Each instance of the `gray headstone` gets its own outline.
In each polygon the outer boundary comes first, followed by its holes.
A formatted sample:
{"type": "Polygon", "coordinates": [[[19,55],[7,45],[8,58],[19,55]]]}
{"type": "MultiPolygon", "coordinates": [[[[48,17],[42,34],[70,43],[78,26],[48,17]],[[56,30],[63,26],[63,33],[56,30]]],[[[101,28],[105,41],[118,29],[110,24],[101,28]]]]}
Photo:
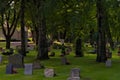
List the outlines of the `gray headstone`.
{"type": "Polygon", "coordinates": [[[54,77],[55,76],[55,72],[54,69],[52,69],[48,68],[44,70],[44,76],[47,77],[54,77]]]}
{"type": "Polygon", "coordinates": [[[65,65],[66,65],[67,61],[67,59],[64,55],[61,59],[62,64],[65,65]]]}
{"type": "Polygon", "coordinates": [[[13,65],[13,67],[18,68],[23,68],[24,67],[23,63],[24,65],[23,60],[23,56],[19,54],[17,54],[9,56],[8,61],[9,63],[13,65]]]}
{"type": "Polygon", "coordinates": [[[70,77],[80,77],[80,69],[78,68],[74,68],[71,70],[70,77]]]}
{"type": "Polygon", "coordinates": [[[0,64],[2,61],[2,55],[0,55],[0,64]]]}
{"type": "Polygon", "coordinates": [[[32,68],[33,64],[25,64],[24,74],[27,75],[32,75],[33,71],[33,66],[32,68]]]}
{"type": "Polygon", "coordinates": [[[80,77],[70,77],[66,80],[80,80],[80,77]]]}
{"type": "Polygon", "coordinates": [[[6,67],[6,74],[12,74],[13,65],[11,64],[7,64],[6,67]]]}
{"type": "Polygon", "coordinates": [[[45,67],[40,63],[41,62],[36,61],[34,62],[33,63],[33,69],[40,69],[45,67]]]}
{"type": "Polygon", "coordinates": [[[112,63],[111,65],[111,60],[109,58],[106,62],[106,67],[111,67],[112,63]]]}

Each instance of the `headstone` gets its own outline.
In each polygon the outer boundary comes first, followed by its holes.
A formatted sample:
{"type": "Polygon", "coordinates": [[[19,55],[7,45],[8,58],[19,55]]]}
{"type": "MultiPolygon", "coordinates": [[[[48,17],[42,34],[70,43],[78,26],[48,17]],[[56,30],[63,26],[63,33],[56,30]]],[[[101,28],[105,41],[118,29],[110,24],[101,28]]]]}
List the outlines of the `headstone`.
{"type": "Polygon", "coordinates": [[[6,74],[12,74],[13,65],[11,64],[7,64],[6,67],[6,74]]]}
{"type": "Polygon", "coordinates": [[[64,65],[70,65],[70,64],[67,59],[66,56],[62,56],[61,59],[61,63],[64,65]]]}
{"type": "Polygon", "coordinates": [[[32,68],[33,64],[25,64],[24,74],[27,75],[32,75],[33,71],[33,66],[32,68]]]}
{"type": "Polygon", "coordinates": [[[0,55],[0,64],[2,61],[2,55],[0,55]]]}
{"type": "Polygon", "coordinates": [[[80,77],[70,77],[66,80],[80,80],[80,77]]]}
{"type": "Polygon", "coordinates": [[[33,63],[33,69],[41,69],[45,67],[40,63],[41,62],[36,61],[34,62],[33,63]]]}
{"type": "Polygon", "coordinates": [[[62,58],[61,56],[61,61],[63,65],[65,65],[67,61],[67,59],[64,55],[62,58]]]}
{"type": "Polygon", "coordinates": [[[80,77],[80,69],[78,68],[74,68],[71,70],[70,77],[80,77]]]}
{"type": "Polygon", "coordinates": [[[10,61],[7,61],[13,65],[13,67],[18,68],[23,68],[24,67],[23,62],[23,56],[19,54],[17,54],[9,56],[8,60],[10,61]]]}
{"type": "Polygon", "coordinates": [[[106,62],[106,67],[111,67],[112,63],[111,65],[111,60],[109,58],[106,62]]]}
{"type": "Polygon", "coordinates": [[[44,76],[47,77],[54,77],[55,76],[55,72],[54,69],[52,69],[48,68],[44,70],[44,76]]]}

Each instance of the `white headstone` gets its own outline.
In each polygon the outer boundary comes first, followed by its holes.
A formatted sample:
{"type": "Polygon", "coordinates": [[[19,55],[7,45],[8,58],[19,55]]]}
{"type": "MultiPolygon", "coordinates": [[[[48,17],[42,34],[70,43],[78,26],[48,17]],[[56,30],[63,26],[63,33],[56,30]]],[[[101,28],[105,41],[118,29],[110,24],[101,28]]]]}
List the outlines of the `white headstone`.
{"type": "Polygon", "coordinates": [[[33,70],[33,66],[32,68],[33,64],[25,64],[24,74],[27,75],[32,75],[33,70]]]}
{"type": "Polygon", "coordinates": [[[45,77],[54,77],[55,76],[55,72],[54,69],[52,69],[48,68],[44,70],[44,73],[45,77]]]}
{"type": "Polygon", "coordinates": [[[80,69],[78,68],[74,68],[71,70],[70,77],[80,77],[80,69]]]}
{"type": "Polygon", "coordinates": [[[106,67],[111,67],[112,63],[111,65],[111,60],[109,58],[106,62],[106,67]]]}

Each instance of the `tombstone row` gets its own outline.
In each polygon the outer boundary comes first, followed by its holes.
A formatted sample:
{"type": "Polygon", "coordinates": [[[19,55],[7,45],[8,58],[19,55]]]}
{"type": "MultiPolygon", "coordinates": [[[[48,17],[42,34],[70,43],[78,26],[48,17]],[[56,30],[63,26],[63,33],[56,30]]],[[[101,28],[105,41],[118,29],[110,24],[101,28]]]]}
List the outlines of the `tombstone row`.
{"type": "MultiPolygon", "coordinates": [[[[32,75],[33,73],[33,64],[31,63],[27,64],[25,64],[24,67],[24,74],[27,75],[32,75]]],[[[44,71],[44,76],[47,77],[53,77],[57,74],[55,74],[55,70],[51,68],[46,68],[44,71]]],[[[13,74],[18,72],[16,71],[12,64],[8,64],[6,67],[6,74],[13,74]]]]}

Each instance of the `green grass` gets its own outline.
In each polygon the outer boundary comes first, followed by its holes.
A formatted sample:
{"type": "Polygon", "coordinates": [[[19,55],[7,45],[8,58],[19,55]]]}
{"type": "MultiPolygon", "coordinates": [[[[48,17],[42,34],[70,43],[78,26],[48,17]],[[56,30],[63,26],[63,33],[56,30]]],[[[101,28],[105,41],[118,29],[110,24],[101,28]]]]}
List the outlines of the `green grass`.
{"type": "MultiPolygon", "coordinates": [[[[73,52],[69,55],[67,57],[71,64],[72,65],[63,65],[61,64],[61,60],[59,56],[60,54],[60,50],[52,50],[55,51],[56,55],[55,57],[52,57],[48,60],[41,61],[42,65],[43,63],[46,68],[54,68],[57,75],[56,77],[50,78],[45,78],[44,75],[44,69],[37,69],[33,70],[33,75],[29,76],[30,75],[24,75],[24,69],[22,68],[17,69],[18,73],[19,74],[5,74],[6,64],[8,63],[7,58],[8,58],[7,56],[3,56],[3,61],[0,65],[0,80],[67,80],[68,76],[69,78],[70,70],[73,68],[80,68],[81,80],[87,80],[84,78],[89,78],[91,80],[119,80],[120,72],[119,70],[120,66],[120,58],[117,54],[115,50],[113,55],[112,62],[112,67],[107,68],[105,65],[105,63],[98,63],[95,61],[96,57],[96,55],[94,54],[86,54],[85,52],[85,56],[80,58],[78,57],[74,57],[74,52],[73,52]]],[[[32,63],[34,61],[37,54],[37,52],[33,51],[32,51],[26,55],[28,56],[26,57],[25,58],[25,63],[32,63]]]]}

